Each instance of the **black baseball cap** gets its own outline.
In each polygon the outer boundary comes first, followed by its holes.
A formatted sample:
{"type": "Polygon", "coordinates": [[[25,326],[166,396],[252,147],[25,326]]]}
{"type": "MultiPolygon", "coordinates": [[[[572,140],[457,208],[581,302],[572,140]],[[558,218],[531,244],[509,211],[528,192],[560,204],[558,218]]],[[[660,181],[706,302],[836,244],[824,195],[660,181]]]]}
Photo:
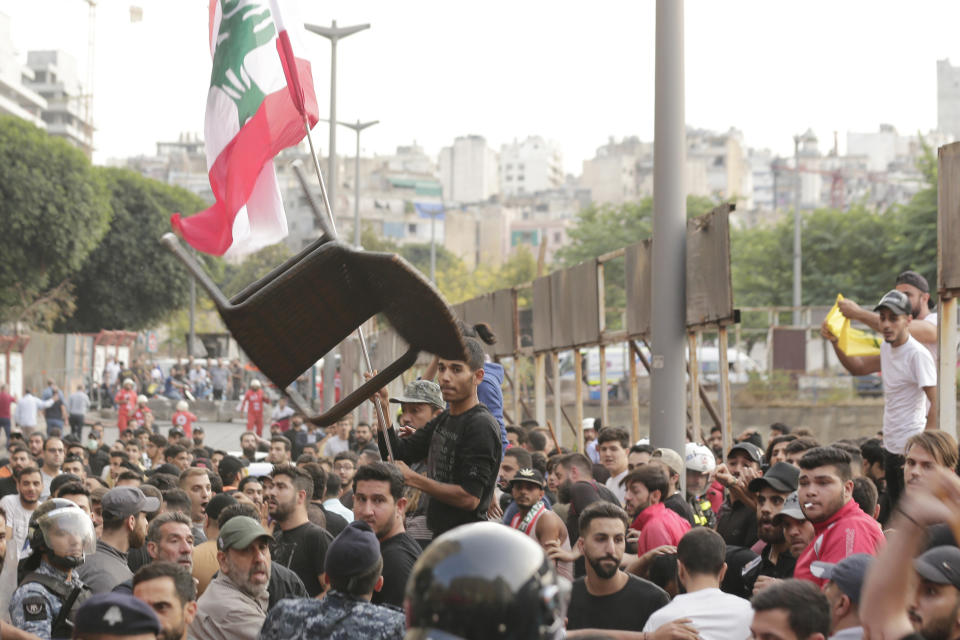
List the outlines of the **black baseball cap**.
{"type": "Polygon", "coordinates": [[[788,493],[796,491],[798,487],[799,469],[791,464],[784,462],[778,462],[770,467],[762,477],[753,479],[748,486],[749,491],[756,493],[760,491],[764,486],[768,486],[776,491],[784,493],[788,493]]]}
{"type": "Polygon", "coordinates": [[[943,545],[930,549],[914,560],[915,571],[924,579],[939,584],[949,584],[960,590],[960,548],[948,545],[943,545]]]}
{"type": "Polygon", "coordinates": [[[913,270],[906,270],[899,274],[896,279],[896,284],[908,284],[915,287],[925,293],[929,293],[929,284],[925,277],[913,270]]]}
{"type": "Polygon", "coordinates": [[[906,294],[895,289],[887,292],[873,309],[876,313],[882,308],[886,308],[898,315],[912,315],[912,307],[906,294]]]}
{"type": "Polygon", "coordinates": [[[758,447],[752,443],[748,442],[741,442],[732,446],[727,455],[727,458],[731,457],[735,452],[740,451],[745,452],[751,460],[758,464],[762,464],[763,458],[763,451],[758,447]]]}
{"type": "Polygon", "coordinates": [[[540,471],[536,469],[526,468],[518,470],[513,479],[510,480],[508,484],[508,490],[511,490],[514,484],[520,482],[524,482],[536,485],[543,488],[546,484],[540,471]]]}
{"type": "Polygon", "coordinates": [[[872,555],[864,553],[858,553],[846,557],[838,563],[812,562],[810,568],[812,574],[817,578],[831,581],[835,583],[845,595],[847,595],[854,604],[859,604],[864,579],[873,559],[872,555]]]}

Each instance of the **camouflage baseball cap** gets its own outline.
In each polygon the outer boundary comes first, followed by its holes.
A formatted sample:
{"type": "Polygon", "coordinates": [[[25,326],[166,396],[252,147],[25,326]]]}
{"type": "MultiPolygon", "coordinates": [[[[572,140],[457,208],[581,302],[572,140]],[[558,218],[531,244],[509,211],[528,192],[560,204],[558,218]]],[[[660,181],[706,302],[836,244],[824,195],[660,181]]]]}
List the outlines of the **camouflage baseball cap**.
{"type": "Polygon", "coordinates": [[[391,403],[424,403],[429,404],[441,409],[446,408],[439,385],[431,381],[425,380],[414,380],[406,385],[401,396],[389,398],[391,403]]]}

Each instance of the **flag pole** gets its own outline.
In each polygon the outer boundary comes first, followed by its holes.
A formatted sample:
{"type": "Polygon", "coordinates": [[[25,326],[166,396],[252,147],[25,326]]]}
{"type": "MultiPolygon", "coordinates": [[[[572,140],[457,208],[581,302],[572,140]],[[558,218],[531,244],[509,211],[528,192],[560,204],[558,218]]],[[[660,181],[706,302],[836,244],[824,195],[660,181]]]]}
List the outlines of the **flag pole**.
{"type": "MultiPolygon", "coordinates": [[[[333,232],[335,240],[337,236],[336,224],[330,204],[318,159],[313,142],[308,117],[304,114],[303,120],[312,160],[320,188],[321,198],[333,232]]],[[[387,422],[380,395],[377,392],[374,396],[374,403],[376,407],[379,424],[384,431],[384,435],[389,461],[393,462],[394,458],[389,436],[386,430],[393,426],[387,422]]],[[[356,331],[367,370],[372,376],[373,368],[364,334],[361,325],[356,331]]]]}
{"type": "MultiPolygon", "coordinates": [[[[291,98],[295,107],[302,118],[311,156],[320,187],[322,201],[330,222],[330,229],[333,234],[333,240],[337,239],[336,224],[312,138],[310,120],[306,107],[304,92],[300,81],[299,74],[289,35],[284,26],[278,0],[271,0],[271,11],[277,30],[277,48],[291,98]]],[[[374,397],[379,424],[383,430],[389,461],[393,462],[394,458],[389,436],[386,431],[391,425],[387,423],[379,392],[374,397]]],[[[373,368],[361,324],[356,331],[367,370],[372,376],[373,368]]],[[[333,380],[325,381],[324,384],[332,384],[333,380]]],[[[330,158],[334,163],[336,158],[330,158]]]]}

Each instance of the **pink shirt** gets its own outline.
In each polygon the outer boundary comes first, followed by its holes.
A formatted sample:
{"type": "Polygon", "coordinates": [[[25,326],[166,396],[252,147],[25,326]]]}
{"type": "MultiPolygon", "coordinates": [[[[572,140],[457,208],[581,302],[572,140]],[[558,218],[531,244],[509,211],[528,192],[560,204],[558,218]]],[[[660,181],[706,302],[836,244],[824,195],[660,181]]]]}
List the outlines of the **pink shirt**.
{"type": "Polygon", "coordinates": [[[663,545],[677,545],[680,539],[691,527],[688,521],[663,505],[663,503],[657,503],[644,509],[638,514],[631,527],[641,532],[638,541],[637,556],[642,555],[648,551],[663,545]]]}

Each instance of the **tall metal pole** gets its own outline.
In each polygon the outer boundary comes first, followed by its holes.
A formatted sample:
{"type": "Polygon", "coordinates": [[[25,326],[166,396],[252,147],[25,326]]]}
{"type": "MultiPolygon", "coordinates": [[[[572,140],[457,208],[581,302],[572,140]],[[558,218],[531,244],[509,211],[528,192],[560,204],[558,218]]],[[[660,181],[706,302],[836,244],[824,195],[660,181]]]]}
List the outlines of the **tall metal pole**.
{"type": "Polygon", "coordinates": [[[360,188],[360,132],[380,122],[378,120],[363,122],[357,120],[356,123],[338,122],[337,124],[347,127],[355,131],[356,137],[355,168],[355,191],[354,214],[354,245],[359,248],[361,244],[361,224],[359,210],[360,188]]]}
{"type": "Polygon", "coordinates": [[[682,455],[685,443],[686,409],[685,349],[686,337],[685,317],[686,223],[685,165],[686,159],[684,68],[684,0],[657,0],[656,11],[654,178],[654,206],[652,264],[652,310],[651,442],[654,446],[671,448],[682,455]]]}
{"type": "MultiPolygon", "coordinates": [[[[369,24],[356,25],[347,27],[338,27],[335,19],[329,27],[318,25],[304,24],[307,30],[327,38],[331,43],[331,80],[330,97],[328,167],[328,182],[329,188],[327,194],[330,206],[331,217],[333,217],[335,202],[335,194],[337,183],[336,160],[336,82],[337,42],[341,39],[370,27],[369,24]]],[[[329,409],[335,402],[335,389],[333,384],[336,373],[335,353],[331,351],[325,360],[323,371],[324,391],[323,396],[324,408],[329,409]]]]}
{"type": "Polygon", "coordinates": [[[794,138],[795,146],[795,182],[794,205],[793,269],[793,290],[792,305],[794,309],[792,316],[792,323],[794,327],[801,327],[802,315],[800,310],[802,295],[802,257],[801,234],[801,219],[800,210],[801,202],[802,180],[800,170],[800,162],[799,149],[801,136],[795,134],[794,138]]]}

